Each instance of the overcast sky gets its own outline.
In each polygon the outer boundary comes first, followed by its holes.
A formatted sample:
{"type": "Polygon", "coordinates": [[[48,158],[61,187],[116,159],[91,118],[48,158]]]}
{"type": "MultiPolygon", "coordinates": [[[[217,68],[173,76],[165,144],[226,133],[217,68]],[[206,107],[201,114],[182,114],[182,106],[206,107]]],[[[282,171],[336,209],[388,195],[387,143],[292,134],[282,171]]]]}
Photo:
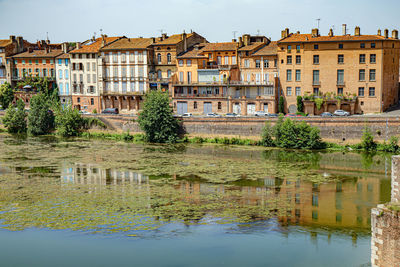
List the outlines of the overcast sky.
{"type": "Polygon", "coordinates": [[[233,31],[237,31],[237,36],[247,33],[254,34],[259,33],[275,40],[279,38],[281,30],[288,26],[292,32],[300,31],[310,33],[311,29],[317,27],[316,19],[320,18],[320,31],[325,35],[333,25],[336,33],[341,33],[341,24],[346,23],[353,35],[355,26],[360,26],[362,34],[375,34],[378,28],[400,28],[400,0],[139,0],[0,0],[0,39],[6,39],[10,35],[21,35],[29,41],[35,41],[39,39],[46,39],[46,31],[52,43],[67,41],[82,41],[92,37],[95,31],[98,37],[101,28],[108,36],[146,37],[159,36],[161,30],[169,34],[188,32],[192,29],[205,37],[211,42],[220,41],[230,41],[233,37],[233,31]]]}

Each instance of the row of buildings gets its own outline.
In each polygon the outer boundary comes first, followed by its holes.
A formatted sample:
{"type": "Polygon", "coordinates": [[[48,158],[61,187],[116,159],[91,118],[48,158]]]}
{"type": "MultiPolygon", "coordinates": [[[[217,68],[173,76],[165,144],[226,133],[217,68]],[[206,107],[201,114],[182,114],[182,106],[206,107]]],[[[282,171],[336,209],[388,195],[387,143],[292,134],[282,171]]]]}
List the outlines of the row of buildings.
{"type": "MultiPolygon", "coordinates": [[[[380,30],[374,35],[362,35],[359,27],[355,28],[354,34],[350,34],[343,24],[343,33],[337,36],[332,30],[323,37],[317,28],[306,34],[292,33],[287,29],[282,31],[280,40],[272,41],[264,36],[246,34],[229,42],[211,43],[195,32],[161,36],[157,38],[145,38],[109,37],[105,35],[82,42],[73,43],[51,44],[48,40],[32,44],[20,37],[10,36],[9,40],[0,40],[0,84],[6,81],[15,86],[27,76],[47,77],[53,84],[57,84],[62,104],[71,104],[76,108],[90,112],[117,107],[121,113],[135,113],[140,109],[144,94],[150,90],[169,91],[175,112],[201,114],[213,112],[221,114],[231,112],[244,115],[250,115],[259,110],[276,113],[280,96],[285,99],[285,112],[297,112],[297,96],[302,96],[306,113],[314,114],[341,109],[356,113],[382,112],[399,101],[399,70],[400,44],[397,31],[380,30]],[[324,100],[321,106],[315,104],[317,98],[324,100]]],[[[29,94],[20,94],[29,103],[29,94]]]]}

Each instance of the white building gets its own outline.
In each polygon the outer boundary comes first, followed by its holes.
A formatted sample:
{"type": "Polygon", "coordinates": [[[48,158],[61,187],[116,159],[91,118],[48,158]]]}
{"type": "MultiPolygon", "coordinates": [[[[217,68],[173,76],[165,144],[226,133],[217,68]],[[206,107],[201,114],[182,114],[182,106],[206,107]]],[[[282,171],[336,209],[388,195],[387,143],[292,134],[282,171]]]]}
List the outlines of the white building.
{"type": "Polygon", "coordinates": [[[71,71],[70,56],[68,53],[68,48],[67,43],[63,43],[62,46],[63,54],[59,56],[55,59],[56,75],[56,80],[59,91],[59,95],[62,106],[72,105],[71,88],[71,71]]]}

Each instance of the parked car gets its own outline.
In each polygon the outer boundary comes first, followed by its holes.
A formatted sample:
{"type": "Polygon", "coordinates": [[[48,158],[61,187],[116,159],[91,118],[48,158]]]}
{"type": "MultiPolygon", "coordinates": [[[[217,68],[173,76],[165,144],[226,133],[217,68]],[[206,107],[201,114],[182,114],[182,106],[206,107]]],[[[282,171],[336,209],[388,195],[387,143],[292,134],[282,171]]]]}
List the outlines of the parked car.
{"type": "Polygon", "coordinates": [[[342,110],[336,110],[333,114],[333,115],[338,116],[349,116],[350,114],[349,112],[342,110]]]}
{"type": "Polygon", "coordinates": [[[323,112],[321,115],[321,117],[331,117],[334,115],[332,113],[328,112],[323,112]]]}
{"type": "Polygon", "coordinates": [[[186,113],[182,114],[182,117],[192,117],[193,116],[192,113],[186,113]]]}
{"type": "Polygon", "coordinates": [[[268,113],[267,116],[270,117],[279,117],[279,115],[275,113],[268,113]]]}
{"type": "Polygon", "coordinates": [[[224,116],[229,117],[238,117],[241,116],[235,113],[228,113],[224,116]]]}
{"type": "Polygon", "coordinates": [[[79,113],[82,114],[92,114],[90,112],[86,111],[84,111],[80,110],[79,113]]]}
{"type": "Polygon", "coordinates": [[[209,113],[205,115],[208,117],[222,117],[218,114],[214,113],[209,113]]]}
{"type": "Polygon", "coordinates": [[[256,116],[263,117],[267,116],[269,114],[267,112],[263,111],[256,111],[254,115],[256,116]]]}
{"type": "Polygon", "coordinates": [[[289,113],[284,116],[286,117],[298,117],[298,115],[294,113],[289,113]]]}
{"type": "Polygon", "coordinates": [[[118,108],[107,108],[103,110],[102,113],[103,114],[119,114],[118,108]]]}
{"type": "Polygon", "coordinates": [[[183,116],[180,114],[173,114],[173,117],[177,118],[181,118],[183,116]]]}

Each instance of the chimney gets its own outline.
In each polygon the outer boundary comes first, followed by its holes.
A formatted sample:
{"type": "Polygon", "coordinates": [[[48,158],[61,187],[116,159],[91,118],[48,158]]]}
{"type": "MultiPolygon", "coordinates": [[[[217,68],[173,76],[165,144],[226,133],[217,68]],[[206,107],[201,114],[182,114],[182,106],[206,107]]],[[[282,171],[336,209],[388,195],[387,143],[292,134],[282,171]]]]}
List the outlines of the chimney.
{"type": "Polygon", "coordinates": [[[28,50],[29,53],[32,53],[33,52],[33,48],[31,47],[29,47],[28,50]]]}
{"type": "Polygon", "coordinates": [[[154,44],[156,42],[156,38],[155,37],[151,37],[151,44],[154,44]]]}
{"type": "Polygon", "coordinates": [[[378,29],[378,31],[377,35],[380,36],[382,35],[381,29],[378,29]]]}
{"type": "Polygon", "coordinates": [[[384,31],[384,37],[387,38],[388,38],[389,31],[390,30],[386,29],[384,31]]]}
{"type": "Polygon", "coordinates": [[[358,36],[362,35],[361,34],[360,31],[360,27],[358,26],[356,26],[355,29],[355,34],[353,35],[358,36]]]}
{"type": "Polygon", "coordinates": [[[393,30],[392,33],[392,38],[394,39],[398,39],[398,30],[393,30]]]}
{"type": "Polygon", "coordinates": [[[241,46],[242,48],[243,46],[243,38],[241,37],[239,37],[239,45],[238,43],[240,49],[241,46]]]}
{"type": "Polygon", "coordinates": [[[246,35],[243,35],[244,46],[246,46],[250,45],[250,35],[248,34],[244,34],[246,35]]]}
{"type": "Polygon", "coordinates": [[[163,33],[161,38],[161,42],[162,41],[168,38],[167,34],[165,33],[163,33]]]}
{"type": "Polygon", "coordinates": [[[76,49],[81,49],[81,42],[77,42],[76,45],[76,49]]]}
{"type": "Polygon", "coordinates": [[[13,44],[14,42],[15,44],[16,38],[14,35],[10,35],[10,42],[11,40],[13,44]]]}
{"type": "Polygon", "coordinates": [[[317,28],[313,28],[315,29],[312,29],[312,37],[318,37],[319,35],[319,30],[317,28]]]}
{"type": "Polygon", "coordinates": [[[287,37],[288,37],[290,33],[289,32],[289,28],[286,28],[285,30],[286,34],[285,32],[286,36],[287,37]]]}
{"type": "Polygon", "coordinates": [[[17,48],[18,52],[23,52],[25,48],[24,49],[24,45],[23,38],[20,36],[19,35],[16,39],[17,44],[17,48]]]}
{"type": "Polygon", "coordinates": [[[68,43],[64,42],[63,44],[62,42],[62,49],[63,53],[68,53],[68,43]]]}
{"type": "Polygon", "coordinates": [[[182,35],[183,43],[184,47],[184,51],[187,51],[188,47],[187,46],[187,33],[186,35],[185,30],[182,35]]]}
{"type": "Polygon", "coordinates": [[[346,24],[342,24],[342,34],[343,36],[347,35],[347,25],[346,24]]]}
{"type": "Polygon", "coordinates": [[[236,39],[232,39],[232,42],[237,42],[237,40],[236,39]]]}
{"type": "Polygon", "coordinates": [[[329,32],[328,36],[331,37],[333,37],[334,36],[332,27],[329,31],[329,32]]]}

